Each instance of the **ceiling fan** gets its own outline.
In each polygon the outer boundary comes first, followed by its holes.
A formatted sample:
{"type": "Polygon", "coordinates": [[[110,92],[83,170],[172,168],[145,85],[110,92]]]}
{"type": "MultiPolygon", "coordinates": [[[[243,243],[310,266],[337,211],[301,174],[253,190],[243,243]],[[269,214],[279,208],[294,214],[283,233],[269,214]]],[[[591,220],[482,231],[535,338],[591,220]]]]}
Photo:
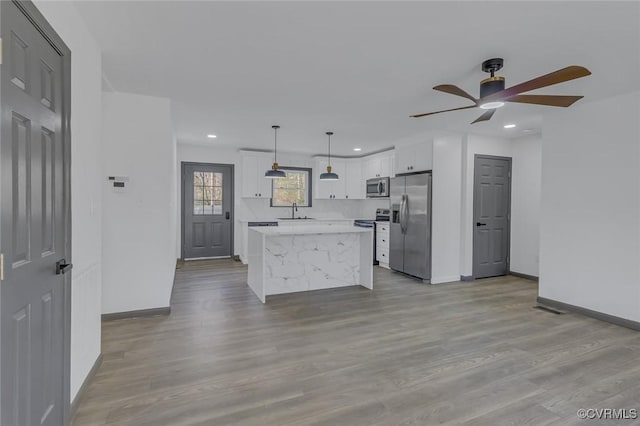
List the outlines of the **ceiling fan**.
{"type": "Polygon", "coordinates": [[[590,71],[584,67],[575,65],[564,68],[505,89],[505,77],[495,76],[495,72],[501,69],[504,62],[502,58],[493,58],[482,62],[482,70],[491,76],[480,82],[480,97],[476,98],[455,85],[446,84],[433,87],[435,90],[463,97],[473,101],[474,105],[415,115],[410,116],[416,118],[452,111],[477,108],[488,110],[470,124],[490,120],[496,109],[503,106],[505,102],[511,102],[532,104],[561,107],[569,107],[584,96],[571,96],[524,94],[522,93],[572,80],[590,75],[590,71]]]}

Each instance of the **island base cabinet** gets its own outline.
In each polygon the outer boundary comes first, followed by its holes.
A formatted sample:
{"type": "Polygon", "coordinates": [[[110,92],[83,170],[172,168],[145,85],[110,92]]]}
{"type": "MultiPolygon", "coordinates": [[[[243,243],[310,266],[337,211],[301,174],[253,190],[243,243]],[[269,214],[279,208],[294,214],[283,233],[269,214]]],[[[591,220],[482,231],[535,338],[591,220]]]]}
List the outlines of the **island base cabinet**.
{"type": "Polygon", "coordinates": [[[354,232],[322,234],[300,234],[266,235],[255,229],[249,229],[248,276],[249,287],[264,304],[267,296],[272,295],[350,286],[361,286],[373,289],[372,258],[373,232],[360,233],[354,232]]]}

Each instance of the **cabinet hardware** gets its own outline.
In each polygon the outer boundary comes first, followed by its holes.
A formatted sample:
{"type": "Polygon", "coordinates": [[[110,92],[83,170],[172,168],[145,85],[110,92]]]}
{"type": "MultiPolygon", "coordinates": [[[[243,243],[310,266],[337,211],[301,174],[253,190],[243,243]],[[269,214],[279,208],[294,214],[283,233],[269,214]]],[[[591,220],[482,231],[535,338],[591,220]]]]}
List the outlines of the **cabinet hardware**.
{"type": "Polygon", "coordinates": [[[2,254],[0,254],[0,281],[3,281],[4,279],[4,255],[2,254]]]}

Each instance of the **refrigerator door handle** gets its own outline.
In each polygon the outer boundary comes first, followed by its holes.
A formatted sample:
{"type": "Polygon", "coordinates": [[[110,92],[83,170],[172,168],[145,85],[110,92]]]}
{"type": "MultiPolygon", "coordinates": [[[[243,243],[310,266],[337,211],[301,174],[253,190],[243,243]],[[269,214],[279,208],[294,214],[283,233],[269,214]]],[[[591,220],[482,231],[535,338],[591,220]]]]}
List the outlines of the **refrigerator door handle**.
{"type": "Polygon", "coordinates": [[[406,210],[407,196],[408,195],[404,194],[401,196],[400,215],[400,222],[401,230],[402,234],[406,234],[406,210]]]}
{"type": "Polygon", "coordinates": [[[404,222],[403,218],[404,212],[404,195],[405,194],[401,195],[401,200],[399,210],[399,222],[401,233],[404,234],[404,222]]]}
{"type": "Polygon", "coordinates": [[[404,232],[406,235],[408,228],[408,223],[409,209],[408,202],[409,204],[409,199],[407,194],[404,194],[404,202],[403,206],[404,210],[403,219],[404,232]]]}

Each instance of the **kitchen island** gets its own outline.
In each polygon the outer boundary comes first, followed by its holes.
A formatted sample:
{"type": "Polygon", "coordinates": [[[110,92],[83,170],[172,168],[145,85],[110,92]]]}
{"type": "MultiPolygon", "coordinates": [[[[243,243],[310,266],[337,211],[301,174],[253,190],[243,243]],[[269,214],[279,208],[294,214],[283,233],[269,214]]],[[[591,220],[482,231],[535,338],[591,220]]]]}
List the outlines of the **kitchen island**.
{"type": "Polygon", "coordinates": [[[265,227],[248,228],[248,285],[264,304],[268,295],[359,285],[372,290],[373,261],[372,257],[373,233],[370,228],[362,228],[350,225],[329,226],[325,225],[307,225],[309,226],[265,227]]]}

